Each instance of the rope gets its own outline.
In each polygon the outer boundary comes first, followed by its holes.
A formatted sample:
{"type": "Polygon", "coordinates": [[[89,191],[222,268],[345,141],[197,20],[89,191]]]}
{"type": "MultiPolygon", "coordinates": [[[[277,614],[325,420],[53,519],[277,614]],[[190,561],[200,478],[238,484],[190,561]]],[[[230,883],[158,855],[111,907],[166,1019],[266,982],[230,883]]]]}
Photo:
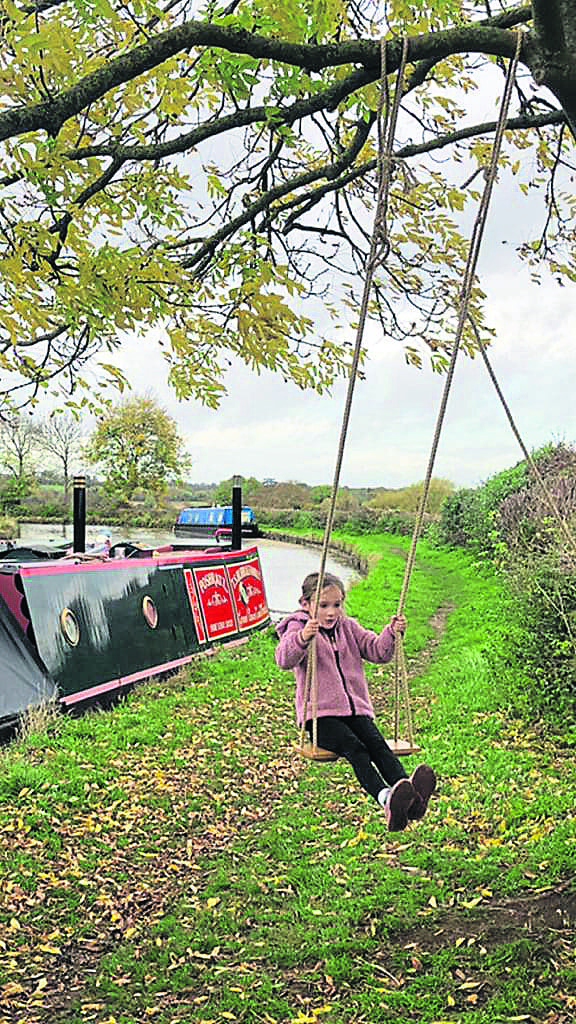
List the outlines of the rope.
{"type": "MultiPolygon", "coordinates": [[[[405,575],[398,606],[397,614],[402,616],[415,561],[417,544],[420,536],[441,432],[461,341],[469,314],[469,308],[479,253],[494,183],[496,179],[500,152],[521,49],[522,35],[518,30],[515,54],[509,64],[493,145],[490,164],[485,174],[485,185],[472,232],[460,301],[459,318],[434,433],[433,440],[406,567],[405,575]]],[[[397,739],[400,678],[402,683],[408,734],[411,746],[413,742],[413,732],[402,638],[400,634],[396,636],[394,681],[395,704],[395,739],[397,739]]]]}
{"type": "MultiPolygon", "coordinates": [[[[390,114],[389,90],[386,71],[386,42],[381,40],[381,72],[379,102],[377,117],[378,131],[378,187],[376,208],[361,305],[338,448],[329,509],[325,526],[317,585],[312,608],[315,618],[322,589],[329,543],[332,530],[342,464],[355,385],[357,377],[370,294],[375,269],[386,257],[389,247],[387,235],[387,211],[393,159],[393,144],[400,105],[405,71],[408,55],[408,39],[404,36],[400,62],[398,67],[394,100],[390,114]]],[[[312,693],[313,748],[317,748],[317,704],[318,698],[316,637],[312,637],[309,649],[304,699],[304,719],[301,732],[301,746],[305,740],[305,722],[309,699],[312,693]]]]}

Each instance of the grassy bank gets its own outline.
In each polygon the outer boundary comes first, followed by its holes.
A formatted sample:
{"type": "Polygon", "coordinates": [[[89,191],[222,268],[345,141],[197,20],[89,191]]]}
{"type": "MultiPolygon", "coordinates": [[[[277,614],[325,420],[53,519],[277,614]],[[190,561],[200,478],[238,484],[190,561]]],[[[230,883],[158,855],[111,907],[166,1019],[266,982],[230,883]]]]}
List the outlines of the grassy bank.
{"type": "MultiPolygon", "coordinates": [[[[0,1021],[113,1024],[244,1021],[253,1024],[440,1021],[460,1024],[525,1020],[561,1024],[573,1020],[575,1011],[574,932],[576,838],[574,733],[524,721],[522,677],[513,669],[494,678],[490,667],[507,634],[506,599],[497,582],[460,554],[435,551],[422,544],[407,606],[407,645],[416,731],[426,759],[435,765],[441,783],[426,820],[395,836],[386,833],[383,813],[359,791],[345,762],[322,767],[293,758],[293,690],[291,676],[275,668],[273,633],[259,634],[244,649],[203,660],[175,679],[141,688],[112,713],[58,721],[3,754],[0,793],[2,870],[0,1021]]],[[[408,539],[368,536],[352,539],[376,567],[349,595],[349,611],[375,628],[393,614],[403,576],[408,539]]],[[[372,671],[372,687],[383,728],[391,718],[389,670],[372,671]]]]}

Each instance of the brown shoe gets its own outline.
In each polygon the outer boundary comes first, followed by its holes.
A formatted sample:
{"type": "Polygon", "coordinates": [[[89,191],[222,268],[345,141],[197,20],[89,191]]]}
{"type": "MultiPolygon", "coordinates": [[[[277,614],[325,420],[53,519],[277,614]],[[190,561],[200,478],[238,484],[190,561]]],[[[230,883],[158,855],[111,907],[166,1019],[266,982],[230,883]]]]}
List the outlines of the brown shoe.
{"type": "Polygon", "coordinates": [[[417,795],[411,783],[408,779],[401,779],[391,788],[388,797],[385,807],[388,824],[388,831],[393,832],[403,831],[407,826],[409,818],[408,813],[415,800],[417,799],[417,795]]]}
{"type": "Polygon", "coordinates": [[[408,816],[409,820],[418,820],[424,817],[426,813],[429,801],[436,788],[436,777],[435,773],[431,767],[425,764],[420,764],[411,775],[410,781],[415,791],[416,798],[409,810],[408,816]]]}

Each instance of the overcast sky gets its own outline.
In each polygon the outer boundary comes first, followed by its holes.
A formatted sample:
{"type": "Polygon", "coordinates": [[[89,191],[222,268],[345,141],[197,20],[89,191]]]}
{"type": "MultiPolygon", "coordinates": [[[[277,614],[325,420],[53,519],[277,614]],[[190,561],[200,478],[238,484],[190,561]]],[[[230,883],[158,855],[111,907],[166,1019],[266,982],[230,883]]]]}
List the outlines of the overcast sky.
{"type": "MultiPolygon", "coordinates": [[[[302,391],[268,372],[259,376],[238,364],[227,376],[228,395],[217,412],[192,401],[179,404],[165,382],[166,372],[160,352],[152,339],[143,339],[127,343],[120,361],[130,375],[135,392],[150,391],[176,419],[193,458],[192,481],[214,483],[235,474],[316,484],[332,482],[347,384],[338,383],[331,397],[302,391]]],[[[493,204],[492,217],[479,267],[482,285],[488,296],[487,319],[497,330],[497,338],[490,351],[491,362],[525,443],[531,450],[550,440],[576,441],[574,318],[576,291],[572,284],[562,288],[550,279],[540,286],[533,283],[513,253],[503,198],[493,204]]],[[[399,345],[377,336],[374,328],[366,335],[370,351],[365,380],[357,383],[340,485],[401,487],[422,479],[425,474],[444,380],[427,366],[420,370],[406,365],[399,345]]],[[[523,457],[480,357],[471,360],[462,354],[457,365],[434,473],[460,486],[474,486],[523,457]]]]}

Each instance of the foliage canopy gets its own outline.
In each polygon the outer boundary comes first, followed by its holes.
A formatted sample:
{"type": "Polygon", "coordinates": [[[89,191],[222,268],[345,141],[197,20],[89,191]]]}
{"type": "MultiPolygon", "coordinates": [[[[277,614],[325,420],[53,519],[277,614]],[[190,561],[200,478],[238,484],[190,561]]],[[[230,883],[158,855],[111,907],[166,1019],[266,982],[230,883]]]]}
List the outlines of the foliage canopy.
{"type": "Polygon", "coordinates": [[[178,478],[189,464],[189,458],[175,422],[169,414],[157,404],[153,398],[135,396],[121,402],[101,418],[87,448],[88,461],[105,467],[107,490],[116,497],[126,501],[130,500],[137,489],[142,488],[158,496],[164,492],[168,480],[178,478]]]}
{"type": "MultiPolygon", "coordinates": [[[[268,0],[209,0],[196,11],[188,0],[4,0],[2,23],[0,139],[0,359],[4,400],[29,400],[57,382],[66,386],[71,404],[92,405],[92,392],[83,378],[87,361],[98,355],[101,384],[125,385],[113,358],[125,332],[154,333],[165,353],[168,375],[177,395],[216,404],[224,391],[223,373],[232,355],[254,368],[272,368],[302,387],[326,388],[349,361],[349,339],[339,340],[338,319],[347,303],[354,319],[371,226],[377,180],[377,123],[382,37],[390,82],[398,67],[402,35],[408,35],[409,50],[390,204],[391,250],[376,278],[371,313],[386,335],[401,340],[408,360],[419,363],[425,350],[441,368],[458,304],[465,248],[460,216],[477,198],[477,177],[485,165],[494,123],[474,120],[473,91],[498,84],[503,61],[514,53],[517,31],[522,31],[521,74],[501,160],[517,183],[517,199],[545,184],[544,232],[526,240],[520,255],[532,262],[547,260],[559,278],[576,276],[570,239],[574,220],[573,190],[566,188],[576,123],[576,10],[570,0],[539,0],[523,5],[455,0],[389,0],[378,18],[371,0],[286,0],[281,6],[268,0]],[[453,170],[463,166],[467,181],[456,185],[453,170]],[[326,323],[320,332],[314,321],[321,309],[326,323]],[[450,161],[434,163],[438,152],[450,161]]],[[[478,286],[473,300],[480,324],[482,295],[478,286]]]]}

